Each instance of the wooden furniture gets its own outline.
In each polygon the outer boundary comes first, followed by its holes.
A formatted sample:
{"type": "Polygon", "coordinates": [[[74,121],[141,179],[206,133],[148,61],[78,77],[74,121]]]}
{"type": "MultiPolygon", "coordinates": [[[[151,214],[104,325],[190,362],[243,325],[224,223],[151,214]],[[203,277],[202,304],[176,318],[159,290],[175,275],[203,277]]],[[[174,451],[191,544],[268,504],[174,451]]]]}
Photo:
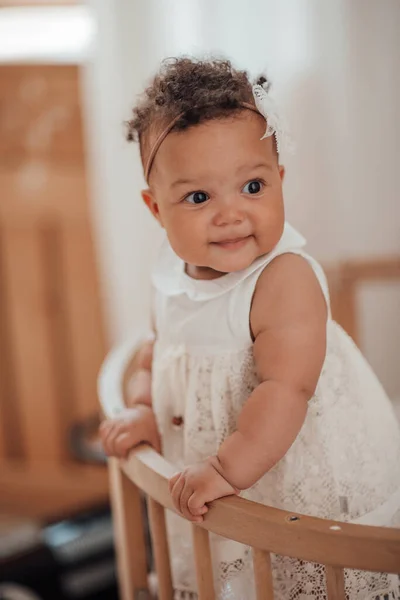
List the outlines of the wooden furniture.
{"type": "Polygon", "coordinates": [[[345,261],[334,267],[327,270],[331,293],[332,303],[332,312],[335,319],[345,330],[359,346],[360,341],[360,325],[358,317],[358,293],[362,285],[378,283],[386,283],[396,281],[400,284],[400,257],[391,257],[362,260],[353,260],[345,261]]]}
{"type": "MultiPolygon", "coordinates": [[[[252,547],[258,600],[272,600],[273,594],[270,553],[293,557],[325,565],[328,600],[345,600],[343,568],[398,573],[400,564],[400,530],[341,523],[286,512],[234,497],[214,501],[202,525],[193,525],[193,548],[197,573],[199,600],[211,600],[215,599],[208,532],[214,532],[252,547]]],[[[173,600],[172,582],[164,513],[164,509],[174,510],[168,488],[168,480],[177,470],[149,447],[141,447],[125,461],[110,460],[111,490],[115,520],[121,600],[143,599],[150,598],[146,568],[145,542],[140,499],[140,490],[148,495],[150,522],[158,581],[158,596],[160,600],[173,600]]],[[[100,396],[105,413],[112,417],[116,408],[125,404],[126,384],[132,371],[135,344],[128,344],[110,355],[103,367],[99,384],[100,396]]]]}
{"type": "Polygon", "coordinates": [[[68,435],[71,424],[97,413],[96,378],[106,350],[89,211],[81,111],[80,68],[78,64],[11,64],[0,64],[0,510],[45,518],[83,508],[108,499],[107,471],[104,467],[81,466],[69,455],[68,435]]]}

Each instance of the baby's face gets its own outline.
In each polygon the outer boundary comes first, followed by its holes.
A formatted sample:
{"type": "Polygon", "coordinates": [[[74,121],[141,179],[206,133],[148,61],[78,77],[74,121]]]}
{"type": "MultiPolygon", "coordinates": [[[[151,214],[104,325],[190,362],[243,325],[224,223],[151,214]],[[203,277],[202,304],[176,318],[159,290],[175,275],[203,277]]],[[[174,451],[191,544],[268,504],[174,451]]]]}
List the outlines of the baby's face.
{"type": "Polygon", "coordinates": [[[237,116],[221,120],[213,120],[184,131],[170,133],[163,142],[154,161],[150,189],[142,192],[144,200],[166,231],[170,244],[176,253],[187,265],[187,273],[194,278],[211,279],[225,273],[244,269],[260,256],[271,251],[280,239],[284,224],[284,213],[282,189],[283,168],[279,166],[271,137],[260,140],[265,131],[266,125],[263,118],[249,110],[245,110],[237,116]]]}

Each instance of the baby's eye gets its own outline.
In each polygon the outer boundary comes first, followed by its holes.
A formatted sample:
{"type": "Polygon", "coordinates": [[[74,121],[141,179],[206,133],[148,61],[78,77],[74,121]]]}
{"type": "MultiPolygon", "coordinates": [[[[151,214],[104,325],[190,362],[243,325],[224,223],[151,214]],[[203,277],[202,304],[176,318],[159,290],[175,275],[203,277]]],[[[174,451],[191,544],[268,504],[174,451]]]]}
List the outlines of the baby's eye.
{"type": "Polygon", "coordinates": [[[242,190],[245,193],[251,194],[255,194],[259,193],[262,189],[263,187],[263,183],[259,180],[252,180],[246,184],[242,190]]]}
{"type": "Polygon", "coordinates": [[[186,201],[192,204],[200,204],[206,202],[209,198],[208,194],[202,191],[196,191],[185,197],[185,201],[186,201]]]}

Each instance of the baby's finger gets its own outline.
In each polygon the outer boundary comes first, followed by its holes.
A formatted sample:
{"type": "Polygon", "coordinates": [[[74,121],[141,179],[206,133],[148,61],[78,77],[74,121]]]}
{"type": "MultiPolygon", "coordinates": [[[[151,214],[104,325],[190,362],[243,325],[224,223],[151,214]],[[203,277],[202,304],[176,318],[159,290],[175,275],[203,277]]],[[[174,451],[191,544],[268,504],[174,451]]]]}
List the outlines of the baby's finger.
{"type": "Polygon", "coordinates": [[[101,440],[103,448],[106,454],[111,454],[112,452],[112,448],[111,441],[113,438],[117,430],[116,423],[111,423],[110,426],[101,433],[101,440]]]}
{"type": "Polygon", "coordinates": [[[99,427],[99,435],[102,442],[103,443],[106,439],[112,428],[115,424],[114,422],[110,421],[103,421],[99,427]]]}
{"type": "Polygon", "coordinates": [[[185,484],[180,496],[180,511],[186,519],[191,520],[195,519],[194,518],[190,511],[188,507],[188,501],[191,496],[192,496],[193,492],[193,487],[189,486],[187,482],[185,482],[185,484]]]}
{"type": "Polygon", "coordinates": [[[171,493],[174,506],[176,510],[180,513],[180,497],[185,484],[185,479],[183,474],[180,474],[179,478],[178,479],[172,489],[171,493]]]}
{"type": "Polygon", "coordinates": [[[181,474],[181,472],[179,472],[177,473],[169,479],[168,486],[169,484],[169,492],[172,493],[172,490],[175,484],[178,480],[181,474]]]}
{"type": "Polygon", "coordinates": [[[122,433],[121,429],[119,425],[116,425],[111,431],[109,435],[108,434],[106,442],[107,444],[108,450],[108,454],[112,456],[116,456],[119,457],[117,449],[116,442],[118,438],[121,434],[122,433]]]}
{"type": "Polygon", "coordinates": [[[110,420],[105,420],[101,422],[99,426],[99,433],[105,433],[112,423],[110,420]]]}
{"type": "Polygon", "coordinates": [[[191,513],[195,517],[197,517],[205,514],[208,510],[207,506],[197,492],[194,492],[191,496],[188,501],[188,507],[191,513]]]}
{"type": "Polygon", "coordinates": [[[130,450],[136,446],[135,440],[130,433],[126,432],[122,432],[115,438],[114,448],[117,455],[122,458],[126,458],[130,450]]]}

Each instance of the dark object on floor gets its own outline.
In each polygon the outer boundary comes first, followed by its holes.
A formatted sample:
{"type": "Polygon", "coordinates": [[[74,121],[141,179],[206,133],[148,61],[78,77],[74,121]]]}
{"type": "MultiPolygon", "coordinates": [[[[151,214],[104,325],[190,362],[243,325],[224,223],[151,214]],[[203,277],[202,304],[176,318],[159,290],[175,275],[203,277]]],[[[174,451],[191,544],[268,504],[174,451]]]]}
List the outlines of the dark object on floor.
{"type": "Polygon", "coordinates": [[[96,414],[84,420],[73,424],[69,433],[69,448],[72,456],[80,462],[94,464],[99,464],[103,465],[107,463],[107,458],[102,448],[98,435],[98,430],[101,420],[96,414]]]}
{"type": "Polygon", "coordinates": [[[112,527],[110,511],[105,507],[59,522],[41,528],[32,523],[16,524],[0,537],[0,600],[118,600],[112,527]]]}

